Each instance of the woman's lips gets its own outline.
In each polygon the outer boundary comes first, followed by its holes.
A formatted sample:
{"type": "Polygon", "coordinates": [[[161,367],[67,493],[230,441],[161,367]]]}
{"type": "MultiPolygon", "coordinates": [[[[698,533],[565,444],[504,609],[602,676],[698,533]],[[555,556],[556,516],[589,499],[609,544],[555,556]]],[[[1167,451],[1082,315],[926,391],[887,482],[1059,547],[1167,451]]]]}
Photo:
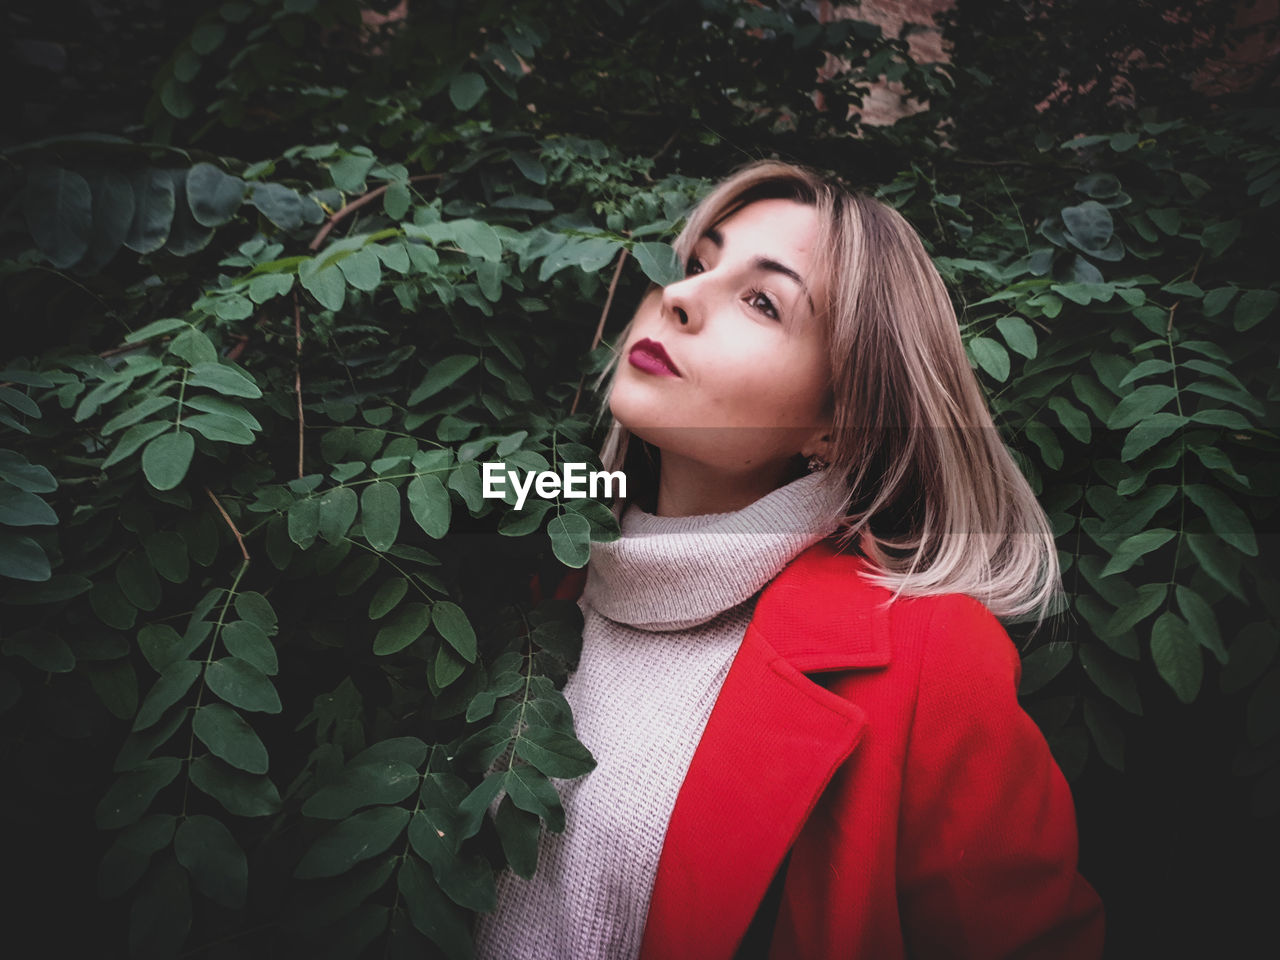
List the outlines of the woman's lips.
{"type": "Polygon", "coordinates": [[[660,343],[651,339],[645,338],[636,342],[630,350],[628,357],[630,364],[644,372],[661,376],[680,376],[679,372],[660,343]]]}

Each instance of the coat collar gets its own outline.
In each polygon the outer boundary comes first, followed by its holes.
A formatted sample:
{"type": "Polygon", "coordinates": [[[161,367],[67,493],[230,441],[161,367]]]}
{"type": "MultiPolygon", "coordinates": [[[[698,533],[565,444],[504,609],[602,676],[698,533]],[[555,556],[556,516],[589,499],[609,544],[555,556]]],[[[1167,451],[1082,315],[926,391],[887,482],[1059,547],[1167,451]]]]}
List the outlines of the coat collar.
{"type": "Polygon", "coordinates": [[[764,591],[714,707],[676,801],[661,854],[641,950],[641,960],[728,960],[733,954],[779,866],[836,770],[854,751],[867,723],[863,709],[807,678],[805,673],[883,667],[890,659],[886,602],[890,594],[863,579],[864,561],[819,542],[795,559],[764,591]]]}

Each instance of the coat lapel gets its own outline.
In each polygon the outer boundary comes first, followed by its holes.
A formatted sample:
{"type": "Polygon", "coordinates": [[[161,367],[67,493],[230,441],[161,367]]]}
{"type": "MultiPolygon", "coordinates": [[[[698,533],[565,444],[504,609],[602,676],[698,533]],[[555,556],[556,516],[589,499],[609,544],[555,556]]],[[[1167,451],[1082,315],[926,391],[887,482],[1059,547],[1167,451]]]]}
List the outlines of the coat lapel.
{"type": "Polygon", "coordinates": [[[867,723],[862,709],[805,677],[805,672],[880,667],[889,661],[887,622],[881,600],[889,596],[858,578],[862,562],[819,543],[792,562],[764,591],[714,707],[677,798],[663,846],[641,949],[641,960],[715,959],[732,957],[778,867],[838,767],[852,754],[867,723]]]}

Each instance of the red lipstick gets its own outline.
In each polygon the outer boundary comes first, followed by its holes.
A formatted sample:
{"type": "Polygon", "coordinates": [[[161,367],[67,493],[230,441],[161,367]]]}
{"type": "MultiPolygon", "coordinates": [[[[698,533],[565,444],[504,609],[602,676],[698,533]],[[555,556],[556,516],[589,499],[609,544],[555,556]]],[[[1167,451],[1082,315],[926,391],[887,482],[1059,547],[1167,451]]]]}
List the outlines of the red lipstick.
{"type": "Polygon", "coordinates": [[[660,343],[647,338],[643,338],[635,343],[629,353],[628,359],[631,365],[644,372],[660,376],[680,376],[679,372],[670,358],[660,343]]]}

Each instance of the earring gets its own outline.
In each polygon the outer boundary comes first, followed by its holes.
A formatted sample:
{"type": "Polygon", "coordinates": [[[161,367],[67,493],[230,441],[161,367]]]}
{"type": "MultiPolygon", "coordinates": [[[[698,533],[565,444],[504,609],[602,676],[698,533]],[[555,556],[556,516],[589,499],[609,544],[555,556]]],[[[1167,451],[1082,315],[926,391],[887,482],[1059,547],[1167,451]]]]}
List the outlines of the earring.
{"type": "Polygon", "coordinates": [[[811,473],[825,469],[829,466],[829,462],[816,454],[809,458],[807,465],[808,472],[811,473]]]}

